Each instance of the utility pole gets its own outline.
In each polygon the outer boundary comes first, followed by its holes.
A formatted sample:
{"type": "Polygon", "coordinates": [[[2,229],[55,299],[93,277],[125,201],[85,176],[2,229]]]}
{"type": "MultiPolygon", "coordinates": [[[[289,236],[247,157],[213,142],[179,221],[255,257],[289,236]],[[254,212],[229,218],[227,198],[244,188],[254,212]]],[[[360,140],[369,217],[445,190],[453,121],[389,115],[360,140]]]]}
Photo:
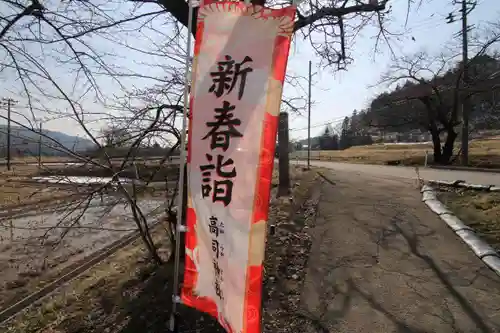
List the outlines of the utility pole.
{"type": "MultiPolygon", "coordinates": [[[[471,109],[471,104],[466,92],[463,100],[462,109],[462,165],[467,166],[469,163],[469,117],[471,109]]],[[[468,38],[467,33],[468,29],[467,22],[467,0],[462,0],[462,41],[463,71],[463,84],[464,90],[468,89],[469,82],[468,61],[468,38]]]]}
{"type": "Polygon", "coordinates": [[[16,103],[16,101],[10,98],[3,98],[0,104],[3,106],[7,106],[7,150],[6,154],[7,160],[7,170],[10,171],[11,169],[11,109],[12,105],[16,103]]]}
{"type": "Polygon", "coordinates": [[[311,144],[311,136],[310,132],[311,128],[311,95],[312,75],[312,63],[313,62],[309,61],[309,65],[308,84],[308,142],[307,163],[307,167],[308,171],[310,168],[310,164],[311,144]]]}
{"type": "MultiPolygon", "coordinates": [[[[461,19],[462,27],[461,31],[462,41],[462,64],[463,68],[462,77],[462,92],[460,95],[462,98],[462,126],[461,141],[462,147],[461,162],[463,166],[468,166],[469,162],[469,119],[471,108],[470,98],[466,92],[469,86],[470,80],[469,81],[468,61],[469,63],[468,54],[468,33],[469,27],[467,21],[467,15],[476,7],[477,3],[475,0],[466,0],[458,1],[454,0],[452,4],[461,4],[461,19]]],[[[455,22],[454,14],[450,13],[447,18],[449,23],[455,22]]]]}

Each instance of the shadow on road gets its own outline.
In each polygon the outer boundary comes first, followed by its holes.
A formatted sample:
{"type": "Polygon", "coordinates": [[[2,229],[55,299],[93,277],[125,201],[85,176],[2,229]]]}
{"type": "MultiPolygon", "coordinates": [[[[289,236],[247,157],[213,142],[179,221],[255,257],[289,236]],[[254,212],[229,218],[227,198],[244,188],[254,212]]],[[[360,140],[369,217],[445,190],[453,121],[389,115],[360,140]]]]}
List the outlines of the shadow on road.
{"type": "Polygon", "coordinates": [[[429,213],[420,202],[418,192],[409,185],[391,189],[384,181],[357,176],[352,178],[329,175],[330,183],[324,183],[316,227],[312,232],[313,247],[302,297],[304,306],[301,312],[307,322],[303,332],[416,332],[480,332],[491,333],[500,331],[500,282],[496,275],[490,271],[475,257],[437,217],[429,213]]]}

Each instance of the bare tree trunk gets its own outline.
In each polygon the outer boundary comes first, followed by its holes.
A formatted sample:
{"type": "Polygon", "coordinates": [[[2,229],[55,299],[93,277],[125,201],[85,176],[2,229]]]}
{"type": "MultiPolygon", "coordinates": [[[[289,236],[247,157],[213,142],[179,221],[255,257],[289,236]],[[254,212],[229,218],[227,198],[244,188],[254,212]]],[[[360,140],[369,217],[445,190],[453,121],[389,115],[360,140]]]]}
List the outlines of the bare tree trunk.
{"type": "Polygon", "coordinates": [[[442,157],[441,144],[440,140],[439,133],[436,128],[433,128],[430,130],[433,144],[433,151],[434,163],[439,164],[443,164],[442,161],[442,157]]]}
{"type": "Polygon", "coordinates": [[[453,150],[455,141],[457,137],[457,133],[455,132],[453,128],[449,129],[448,129],[446,138],[445,143],[443,147],[442,154],[442,158],[443,164],[450,164],[451,159],[453,155],[453,150]]]}
{"type": "Polygon", "coordinates": [[[156,264],[160,265],[163,263],[157,252],[154,242],[151,237],[147,223],[147,221],[144,217],[139,215],[142,215],[138,209],[136,200],[132,200],[131,204],[131,208],[134,219],[137,225],[142,239],[147,248],[147,249],[150,254],[152,259],[156,264]]]}

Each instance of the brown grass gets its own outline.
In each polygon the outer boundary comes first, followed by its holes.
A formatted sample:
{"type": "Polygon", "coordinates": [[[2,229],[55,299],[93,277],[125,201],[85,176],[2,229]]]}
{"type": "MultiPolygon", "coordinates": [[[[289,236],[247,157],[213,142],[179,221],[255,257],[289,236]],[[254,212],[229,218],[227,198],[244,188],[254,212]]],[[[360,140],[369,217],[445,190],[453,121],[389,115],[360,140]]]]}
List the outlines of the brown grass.
{"type": "MultiPolygon", "coordinates": [[[[42,184],[31,181],[31,177],[36,175],[49,176],[57,175],[62,176],[83,176],[110,177],[113,173],[105,169],[92,167],[66,166],[53,166],[55,165],[44,166],[39,170],[37,165],[14,164],[9,172],[5,166],[0,166],[0,208],[4,208],[21,205],[31,205],[53,201],[55,202],[60,199],[66,199],[71,195],[84,194],[89,191],[89,187],[76,184],[42,184]]],[[[166,175],[170,181],[175,181],[178,173],[178,167],[175,165],[167,165],[159,166],[157,161],[148,161],[139,166],[139,176],[148,181],[151,174],[155,174],[154,180],[164,181],[166,175]]],[[[151,188],[141,194],[154,197],[163,196],[164,185],[160,186],[156,185],[157,189],[151,188]]],[[[122,173],[126,177],[131,177],[135,178],[135,171],[129,168],[128,173],[122,173]]],[[[118,165],[118,161],[114,164],[118,165]]]]}
{"type": "Polygon", "coordinates": [[[50,186],[33,182],[28,182],[31,176],[37,173],[37,166],[15,165],[10,172],[4,168],[0,169],[0,208],[5,208],[13,206],[34,204],[53,199],[58,199],[67,198],[67,196],[75,193],[74,189],[70,187],[54,186],[50,186]]]}
{"type": "MultiPolygon", "coordinates": [[[[41,161],[42,164],[47,163],[54,163],[75,162],[83,162],[74,157],[68,156],[64,157],[58,156],[42,156],[41,161]]],[[[34,164],[38,164],[38,158],[34,156],[23,156],[19,157],[14,157],[12,160],[12,165],[34,164]]],[[[138,161],[158,161],[162,159],[162,156],[157,156],[155,157],[136,157],[135,160],[138,161]]],[[[117,157],[113,157],[115,158],[111,158],[112,162],[116,162],[117,163],[123,161],[123,158],[117,157]]],[[[0,160],[2,163],[6,161],[4,158],[0,158],[0,160]]],[[[101,161],[97,158],[94,158],[94,161],[101,161]]]]}
{"type": "MultiPolygon", "coordinates": [[[[311,156],[315,159],[336,161],[345,162],[371,164],[387,164],[392,161],[400,161],[404,165],[423,165],[425,160],[425,152],[429,152],[429,163],[432,163],[432,144],[426,144],[385,145],[378,144],[354,147],[341,151],[313,151],[311,156]]],[[[474,167],[495,168],[500,168],[500,140],[487,139],[470,141],[470,165],[474,167]]],[[[460,148],[460,144],[456,144],[455,155],[460,148]]]]}
{"type": "Polygon", "coordinates": [[[455,189],[442,189],[438,194],[439,199],[445,204],[466,224],[473,228],[484,240],[500,251],[500,193],[496,192],[483,192],[471,190],[455,189]]]}
{"type": "MultiPolygon", "coordinates": [[[[34,156],[20,156],[18,157],[13,157],[11,161],[13,166],[14,165],[18,165],[28,163],[38,163],[38,158],[34,156]]],[[[47,156],[42,156],[41,160],[43,164],[44,163],[65,162],[75,160],[71,157],[47,156]]],[[[4,162],[7,161],[3,158],[1,158],[0,161],[4,162]]]]}
{"type": "MultiPolygon", "coordinates": [[[[179,171],[179,164],[169,164],[167,163],[160,165],[158,161],[148,161],[144,162],[136,163],[137,169],[132,166],[127,166],[120,172],[120,176],[126,178],[136,178],[137,173],[140,179],[147,181],[163,181],[166,179],[173,180],[177,179],[179,171]]],[[[43,176],[59,175],[60,176],[81,176],[104,177],[110,177],[114,175],[116,171],[105,168],[89,165],[79,166],[51,166],[40,170],[39,174],[43,176]]],[[[113,165],[117,168],[121,166],[121,162],[113,162],[113,165]]]]}
{"type": "Polygon", "coordinates": [[[47,185],[31,183],[29,184],[21,182],[9,180],[2,180],[0,182],[0,208],[7,208],[20,205],[24,206],[45,203],[49,203],[49,201],[57,201],[62,199],[66,199],[71,195],[77,193],[70,187],[56,187],[52,186],[48,187],[47,185]]]}

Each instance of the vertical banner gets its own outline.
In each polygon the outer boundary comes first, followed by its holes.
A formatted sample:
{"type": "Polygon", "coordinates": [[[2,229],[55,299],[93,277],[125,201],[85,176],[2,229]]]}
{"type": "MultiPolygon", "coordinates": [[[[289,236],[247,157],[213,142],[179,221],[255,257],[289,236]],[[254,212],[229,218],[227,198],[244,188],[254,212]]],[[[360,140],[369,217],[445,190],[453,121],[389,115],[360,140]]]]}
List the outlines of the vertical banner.
{"type": "Polygon", "coordinates": [[[275,10],[259,6],[246,5],[242,2],[204,0],[204,6],[199,8],[193,65],[188,146],[188,197],[185,272],[181,298],[184,304],[205,312],[217,318],[226,331],[233,333],[261,333],[261,294],[264,252],[276,134],[282,91],[296,7],[289,7],[275,10]]]}

